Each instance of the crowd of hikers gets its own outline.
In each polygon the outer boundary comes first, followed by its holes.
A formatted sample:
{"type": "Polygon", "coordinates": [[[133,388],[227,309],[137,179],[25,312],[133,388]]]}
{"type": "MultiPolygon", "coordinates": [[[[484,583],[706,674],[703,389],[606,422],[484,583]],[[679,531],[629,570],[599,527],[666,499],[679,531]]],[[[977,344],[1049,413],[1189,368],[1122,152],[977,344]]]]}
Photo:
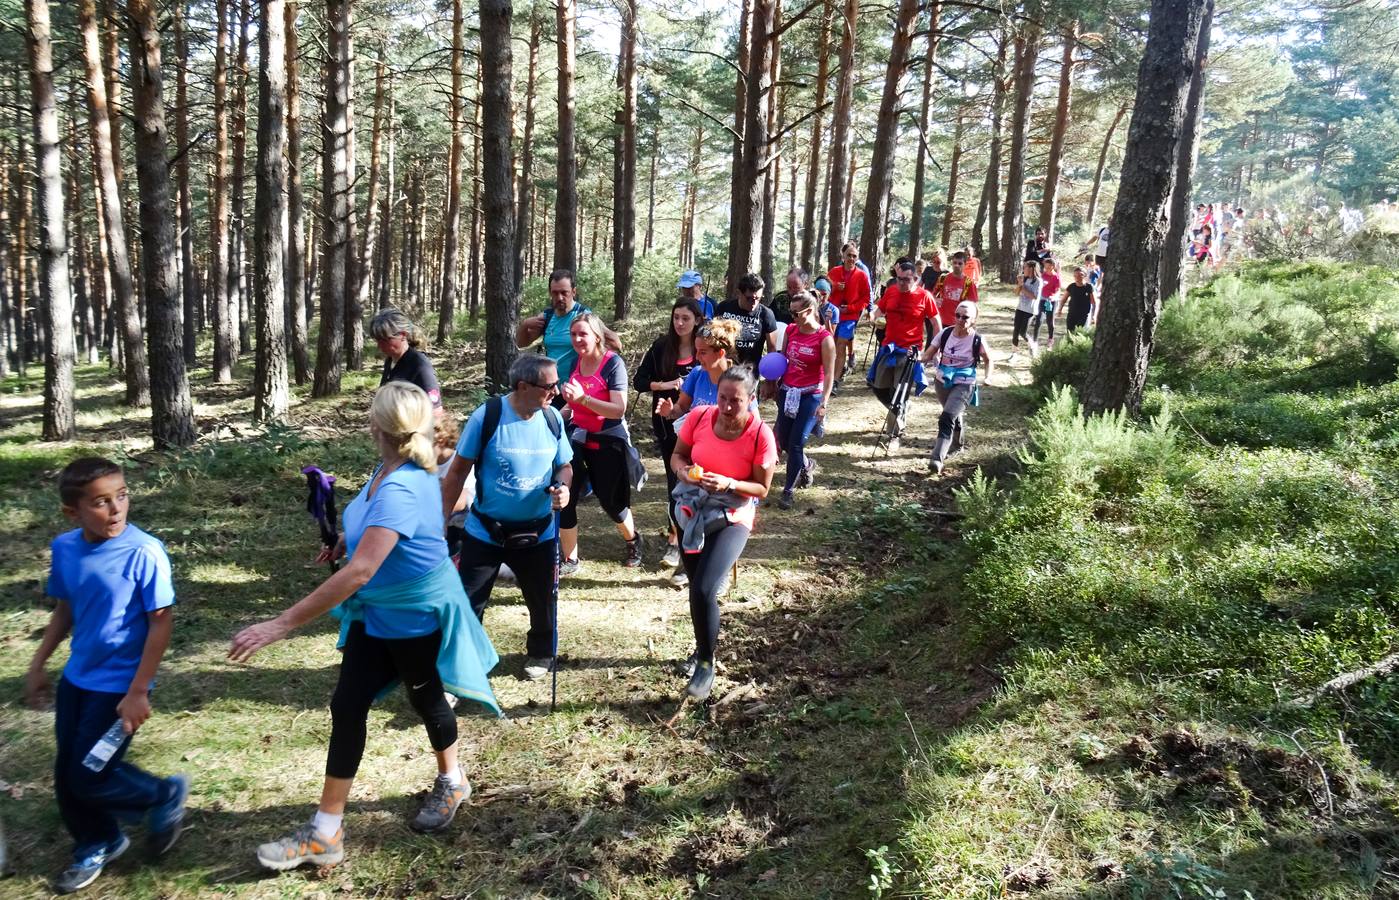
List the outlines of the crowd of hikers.
{"type": "MultiPolygon", "coordinates": [[[[647,474],[626,414],[634,391],[646,396],[655,451],[665,469],[668,520],[661,564],[687,593],[695,644],[678,666],[689,698],[705,700],[714,688],[721,601],[763,505],[786,511],[818,475],[808,444],[823,434],[829,402],[857,368],[856,329],[870,321],[864,382],[889,411],[884,438],[892,451],[902,438],[909,401],[931,384],[941,407],[928,464],[935,475],[967,441],[967,414],[993,370],[991,348],[977,328],[981,264],[971,247],[900,259],[880,282],[847,242],[837,265],[815,276],[793,267],[776,299],[758,275],[743,275],[727,301],[712,301],[700,271],[682,272],[667,326],[628,372],[620,337],[578,299],[573,272],[557,270],[548,277],[549,306],[520,322],[515,338],[522,351],[510,368],[508,390],[482,404],[462,423],[444,411],[439,384],[418,326],[397,309],[382,310],[369,325],[385,365],[366,423],[380,460],[317,558],[332,565],[332,575],[282,613],[237,632],[227,655],[240,662],[328,612],[339,620],[340,675],[329,701],[331,720],[322,790],[314,817],[255,850],[260,865],[275,870],[343,860],[345,804],[365,750],[369,707],[400,681],[425,726],[436,764],[436,778],[410,825],[423,833],[445,830],[471,791],[457,758],[456,700],[468,698],[501,715],[488,676],[499,658],[483,623],[497,580],[512,580],[523,596],[529,619],[522,676],[557,679],[559,583],[583,567],[578,506],[594,499],[618,530],[624,566],[642,566],[648,554],[631,505],[647,474]]],[[[63,894],[87,886],[130,845],[119,823],[145,819],[151,854],[165,853],[182,832],[189,779],[156,777],[124,760],[132,735],[150,715],[149,691],[171,635],[172,577],[163,544],[127,520],[129,498],[121,466],[88,456],[70,463],[59,476],[60,507],[76,527],[54,540],[47,592],[57,602],[26,676],[26,698],[42,704],[51,692],[44,665],[70,635],[70,656],[57,687],[55,785],[60,813],[75,842],[73,860],[53,884],[63,894]]],[[[1092,323],[1100,305],[1106,225],[1063,274],[1041,231],[1027,244],[1012,341],[1035,354],[1042,325],[1052,343],[1060,315],[1071,332],[1092,323]]]]}

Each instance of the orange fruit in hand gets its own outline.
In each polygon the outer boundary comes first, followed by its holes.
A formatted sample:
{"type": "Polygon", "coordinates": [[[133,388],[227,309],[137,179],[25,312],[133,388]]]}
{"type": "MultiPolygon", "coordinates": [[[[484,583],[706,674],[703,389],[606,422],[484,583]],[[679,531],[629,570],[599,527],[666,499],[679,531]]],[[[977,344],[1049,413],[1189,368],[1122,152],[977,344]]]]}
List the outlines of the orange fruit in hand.
{"type": "Polygon", "coordinates": [[[704,477],[704,471],[700,465],[691,465],[687,471],[687,476],[693,481],[699,482],[704,477]]]}

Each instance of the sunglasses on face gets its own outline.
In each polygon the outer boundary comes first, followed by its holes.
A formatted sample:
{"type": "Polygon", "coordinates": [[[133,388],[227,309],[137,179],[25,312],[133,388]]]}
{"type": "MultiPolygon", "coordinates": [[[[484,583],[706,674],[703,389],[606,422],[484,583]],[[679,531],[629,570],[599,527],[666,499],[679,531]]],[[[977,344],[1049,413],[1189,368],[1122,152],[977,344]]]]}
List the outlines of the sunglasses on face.
{"type": "Polygon", "coordinates": [[[555,382],[548,384],[541,384],[532,382],[533,386],[547,392],[555,392],[559,390],[561,382],[556,380],[555,382]]]}
{"type": "Polygon", "coordinates": [[[956,314],[955,318],[959,320],[970,320],[970,316],[966,314],[956,314]]]}

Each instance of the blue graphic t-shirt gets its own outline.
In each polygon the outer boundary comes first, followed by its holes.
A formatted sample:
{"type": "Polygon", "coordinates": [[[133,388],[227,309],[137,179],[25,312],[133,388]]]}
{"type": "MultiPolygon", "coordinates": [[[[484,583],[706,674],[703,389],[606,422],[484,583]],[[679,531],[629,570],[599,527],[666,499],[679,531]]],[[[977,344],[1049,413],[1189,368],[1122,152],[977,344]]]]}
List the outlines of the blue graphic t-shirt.
{"type": "MultiPolygon", "coordinates": [[[[564,428],[556,439],[545,416],[558,414],[552,410],[539,410],[527,419],[521,418],[507,397],[501,404],[501,417],[489,446],[482,453],[481,440],[486,404],[477,407],[468,420],[456,451],[463,459],[475,460],[477,486],[475,503],[481,512],[492,519],[511,522],[528,522],[548,516],[551,510],[552,499],[546,490],[553,481],[555,470],[571,462],[573,452],[564,428]]],[[[486,543],[495,543],[477,516],[466,515],[466,530],[470,536],[486,543]]],[[[551,524],[541,537],[546,540],[556,536],[555,524],[551,524]]]]}
{"type": "MultiPolygon", "coordinates": [[[[386,476],[371,497],[369,491],[373,477],[345,509],[343,519],[348,558],[352,558],[368,527],[388,528],[398,534],[398,540],[365,587],[376,588],[409,581],[427,574],[448,557],[442,514],[442,497],[439,478],[411,462],[406,462],[386,476]]],[[[437,617],[431,613],[384,609],[365,605],[365,631],[373,637],[399,639],[430,634],[438,628],[437,617]]]]}
{"type": "Polygon", "coordinates": [[[717,404],[717,384],[711,380],[708,372],[702,367],[695,367],[686,377],[682,387],[682,392],[689,395],[692,401],[690,409],[695,409],[705,406],[717,404]]]}

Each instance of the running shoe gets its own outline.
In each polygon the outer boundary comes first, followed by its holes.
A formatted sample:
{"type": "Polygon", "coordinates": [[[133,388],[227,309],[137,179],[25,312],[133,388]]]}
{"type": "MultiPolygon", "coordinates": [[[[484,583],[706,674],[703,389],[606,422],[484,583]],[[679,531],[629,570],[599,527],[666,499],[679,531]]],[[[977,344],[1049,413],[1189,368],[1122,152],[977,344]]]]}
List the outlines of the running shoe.
{"type": "Polygon", "coordinates": [[[818,465],[816,461],[813,457],[808,456],[804,467],[798,478],[798,487],[803,488],[811,487],[814,483],[814,477],[818,469],[818,465]]]}
{"type": "Polygon", "coordinates": [[[672,585],[683,588],[689,586],[689,576],[682,565],[677,565],[670,578],[672,585]]]}
{"type": "Polygon", "coordinates": [[[550,657],[535,658],[529,656],[524,664],[523,673],[526,679],[533,681],[546,677],[550,672],[554,663],[554,659],[550,657]]]}
{"type": "Polygon", "coordinates": [[[715,676],[714,665],[712,661],[697,661],[695,669],[689,680],[686,691],[689,696],[699,700],[707,699],[711,693],[715,676]]]}
{"type": "Polygon", "coordinates": [[[944,462],[935,458],[930,461],[930,472],[935,476],[940,476],[944,469],[944,462]]]}
{"type": "Polygon", "coordinates": [[[677,663],[676,666],[677,673],[688,679],[693,676],[698,662],[697,652],[692,652],[686,659],[677,663]]]}
{"type": "Polygon", "coordinates": [[[56,877],[52,884],[54,892],[58,894],[71,894],[92,884],[102,873],[105,867],[123,854],[130,846],[130,839],[123,834],[119,834],[118,838],[111,844],[82,858],[74,858],[73,862],[56,877]]]}
{"type": "Polygon", "coordinates": [[[284,871],[309,863],[325,866],[337,865],[344,860],[343,829],[338,829],[335,835],[327,837],[317,832],[313,824],[309,822],[300,826],[288,836],[263,844],[256,851],[257,860],[263,867],[276,871],[284,871]]]}
{"type": "Polygon", "coordinates": [[[177,774],[166,779],[166,783],[172,788],[171,797],[164,803],[152,809],[149,817],[148,838],[148,851],[153,856],[159,856],[169,851],[177,841],[184,829],[185,805],[188,797],[190,780],[187,775],[177,774]]]}
{"type": "Polygon", "coordinates": [[[626,554],[624,560],[624,565],[629,568],[635,568],[641,566],[643,561],[643,538],[639,531],[632,540],[626,542],[626,554]]]}
{"type": "Polygon", "coordinates": [[[424,800],[410,826],[415,831],[427,833],[439,832],[448,827],[453,820],[459,807],[471,794],[470,783],[464,778],[455,785],[448,776],[440,774],[435,779],[431,792],[424,800]]]}
{"type": "Polygon", "coordinates": [[[784,490],[781,495],[777,504],[780,509],[785,510],[790,510],[794,501],[793,492],[784,490]]]}
{"type": "Polygon", "coordinates": [[[581,561],[578,557],[561,561],[559,568],[559,574],[560,578],[567,577],[577,574],[581,569],[581,561]]]}
{"type": "Polygon", "coordinates": [[[673,544],[669,544],[661,562],[663,566],[675,568],[680,565],[680,549],[678,543],[673,544]]]}

